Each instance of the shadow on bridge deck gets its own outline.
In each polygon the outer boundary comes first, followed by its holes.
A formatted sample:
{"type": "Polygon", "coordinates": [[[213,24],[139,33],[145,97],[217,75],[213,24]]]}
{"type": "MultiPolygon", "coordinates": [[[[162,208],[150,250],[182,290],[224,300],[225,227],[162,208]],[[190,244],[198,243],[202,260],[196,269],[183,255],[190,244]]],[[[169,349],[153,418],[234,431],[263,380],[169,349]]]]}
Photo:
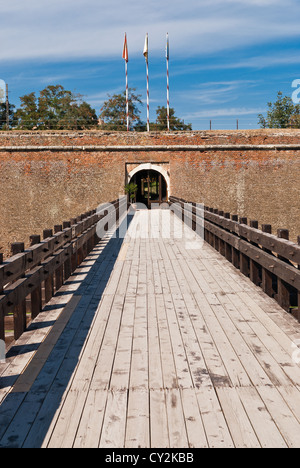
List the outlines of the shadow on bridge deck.
{"type": "Polygon", "coordinates": [[[126,238],[103,239],[17,344],[15,358],[12,353],[5,368],[1,367],[2,387],[0,395],[0,447],[101,447],[110,448],[273,447],[300,447],[300,368],[298,364],[300,336],[299,324],[207,243],[202,243],[191,229],[184,243],[179,234],[184,224],[174,215],[174,231],[168,223],[170,212],[162,210],[140,210],[120,225],[126,238]]]}
{"type": "Polygon", "coordinates": [[[56,294],[40,315],[35,319],[24,334],[8,352],[5,365],[0,365],[0,447],[41,447],[56,412],[60,405],[62,396],[66,390],[76,367],[85,342],[104,291],[108,283],[123,242],[123,235],[129,227],[134,215],[129,213],[117,229],[110,232],[98,244],[60,290],[56,294]],[[53,320],[46,319],[53,316],[53,320]],[[19,373],[15,372],[20,369],[19,373]]]}

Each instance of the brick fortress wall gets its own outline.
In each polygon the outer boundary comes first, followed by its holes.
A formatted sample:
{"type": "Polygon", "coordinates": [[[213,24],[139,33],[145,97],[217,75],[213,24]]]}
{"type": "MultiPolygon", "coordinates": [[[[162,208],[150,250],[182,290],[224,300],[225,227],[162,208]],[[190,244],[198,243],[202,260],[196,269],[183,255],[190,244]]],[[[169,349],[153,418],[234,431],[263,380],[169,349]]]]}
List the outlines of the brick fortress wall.
{"type": "Polygon", "coordinates": [[[10,243],[16,241],[27,241],[30,234],[41,234],[42,230],[96,207],[102,202],[112,200],[124,193],[126,171],[146,162],[160,165],[170,174],[171,194],[173,195],[254,219],[258,219],[260,223],[270,223],[275,228],[290,228],[293,241],[300,232],[300,130],[255,130],[250,131],[221,131],[165,133],[109,133],[96,131],[86,132],[20,132],[0,133],[0,249],[8,256],[10,243]]]}

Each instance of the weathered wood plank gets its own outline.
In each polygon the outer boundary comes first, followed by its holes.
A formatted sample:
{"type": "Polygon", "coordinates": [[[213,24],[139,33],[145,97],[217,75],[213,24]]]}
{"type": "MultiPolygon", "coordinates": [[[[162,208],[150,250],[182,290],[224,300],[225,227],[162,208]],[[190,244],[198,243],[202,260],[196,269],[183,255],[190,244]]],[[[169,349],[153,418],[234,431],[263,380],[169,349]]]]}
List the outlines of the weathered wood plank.
{"type": "Polygon", "coordinates": [[[114,392],[109,390],[104,419],[99,447],[102,448],[125,448],[126,421],[128,398],[128,394],[127,390],[114,392]]]}
{"type": "Polygon", "coordinates": [[[242,387],[236,389],[242,403],[262,448],[287,448],[287,445],[279,430],[256,389],[253,387],[242,387]]]}
{"type": "Polygon", "coordinates": [[[165,389],[150,389],[150,444],[152,448],[169,448],[170,446],[169,432],[167,414],[166,404],[165,389]]]}
{"type": "Polygon", "coordinates": [[[245,411],[236,389],[227,387],[227,388],[216,388],[222,411],[225,416],[227,424],[234,442],[235,448],[260,448],[261,446],[245,411]]]}
{"type": "MultiPolygon", "coordinates": [[[[40,329],[40,350],[28,350],[31,362],[25,370],[27,355],[21,354],[0,370],[1,377],[12,375],[15,369],[22,373],[13,392],[0,403],[0,417],[5,427],[0,432],[0,446],[90,447],[123,448],[151,447],[156,448],[229,447],[271,447],[300,446],[300,368],[292,360],[293,344],[300,336],[299,324],[286,315],[279,306],[241,274],[222,256],[207,245],[202,248],[189,248],[194,238],[187,232],[188,241],[168,236],[168,227],[162,212],[153,214],[152,224],[146,226],[145,219],[152,216],[151,212],[137,212],[131,224],[132,230],[139,224],[141,237],[109,240],[109,236],[96,247],[84,263],[62,288],[49,319],[56,323],[40,329]],[[64,298],[70,299],[75,292],[74,301],[79,301],[73,313],[67,314],[64,298]],[[148,240],[146,235],[154,229],[159,235],[148,240]],[[63,339],[59,337],[65,328],[63,339]]],[[[179,231],[182,222],[175,218],[173,232],[179,231]]],[[[26,344],[25,334],[19,343],[26,344]]],[[[47,317],[43,311],[41,318],[46,321],[47,317]]],[[[36,343],[32,334],[30,343],[36,343]]]]}
{"type": "Polygon", "coordinates": [[[197,388],[196,393],[198,403],[202,417],[203,424],[205,429],[206,436],[210,448],[234,448],[234,444],[218,399],[213,387],[205,387],[203,388],[197,388]]]}
{"type": "Polygon", "coordinates": [[[150,426],[149,422],[150,418],[149,409],[149,393],[148,389],[144,390],[131,388],[129,391],[128,400],[127,422],[126,429],[125,448],[150,448],[150,426]]]}

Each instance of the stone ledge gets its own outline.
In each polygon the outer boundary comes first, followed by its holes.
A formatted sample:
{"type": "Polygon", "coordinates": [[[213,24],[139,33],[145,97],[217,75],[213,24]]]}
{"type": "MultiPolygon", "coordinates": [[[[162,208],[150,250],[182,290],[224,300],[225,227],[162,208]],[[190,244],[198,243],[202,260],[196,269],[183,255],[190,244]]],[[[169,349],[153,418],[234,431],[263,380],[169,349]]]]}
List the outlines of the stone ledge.
{"type": "Polygon", "coordinates": [[[291,150],[300,151],[300,144],[272,144],[268,145],[264,144],[259,145],[231,144],[226,145],[144,145],[100,146],[96,145],[80,146],[70,146],[66,145],[54,146],[0,146],[0,152],[43,152],[47,151],[54,152],[154,152],[162,152],[166,151],[170,152],[183,151],[194,151],[198,152],[219,151],[289,151],[291,150]]]}

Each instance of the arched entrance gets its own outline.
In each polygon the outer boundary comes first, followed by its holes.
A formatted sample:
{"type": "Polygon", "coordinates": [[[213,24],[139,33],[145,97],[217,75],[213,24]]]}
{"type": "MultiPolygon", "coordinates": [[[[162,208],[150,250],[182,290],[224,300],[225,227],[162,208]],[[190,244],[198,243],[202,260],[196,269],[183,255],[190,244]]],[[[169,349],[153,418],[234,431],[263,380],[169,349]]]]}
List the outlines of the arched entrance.
{"type": "Polygon", "coordinates": [[[138,187],[135,201],[138,203],[142,203],[150,209],[152,204],[160,204],[168,201],[169,183],[169,178],[167,172],[165,175],[163,170],[158,166],[150,164],[143,164],[139,166],[128,175],[128,182],[134,182],[138,187]]]}

